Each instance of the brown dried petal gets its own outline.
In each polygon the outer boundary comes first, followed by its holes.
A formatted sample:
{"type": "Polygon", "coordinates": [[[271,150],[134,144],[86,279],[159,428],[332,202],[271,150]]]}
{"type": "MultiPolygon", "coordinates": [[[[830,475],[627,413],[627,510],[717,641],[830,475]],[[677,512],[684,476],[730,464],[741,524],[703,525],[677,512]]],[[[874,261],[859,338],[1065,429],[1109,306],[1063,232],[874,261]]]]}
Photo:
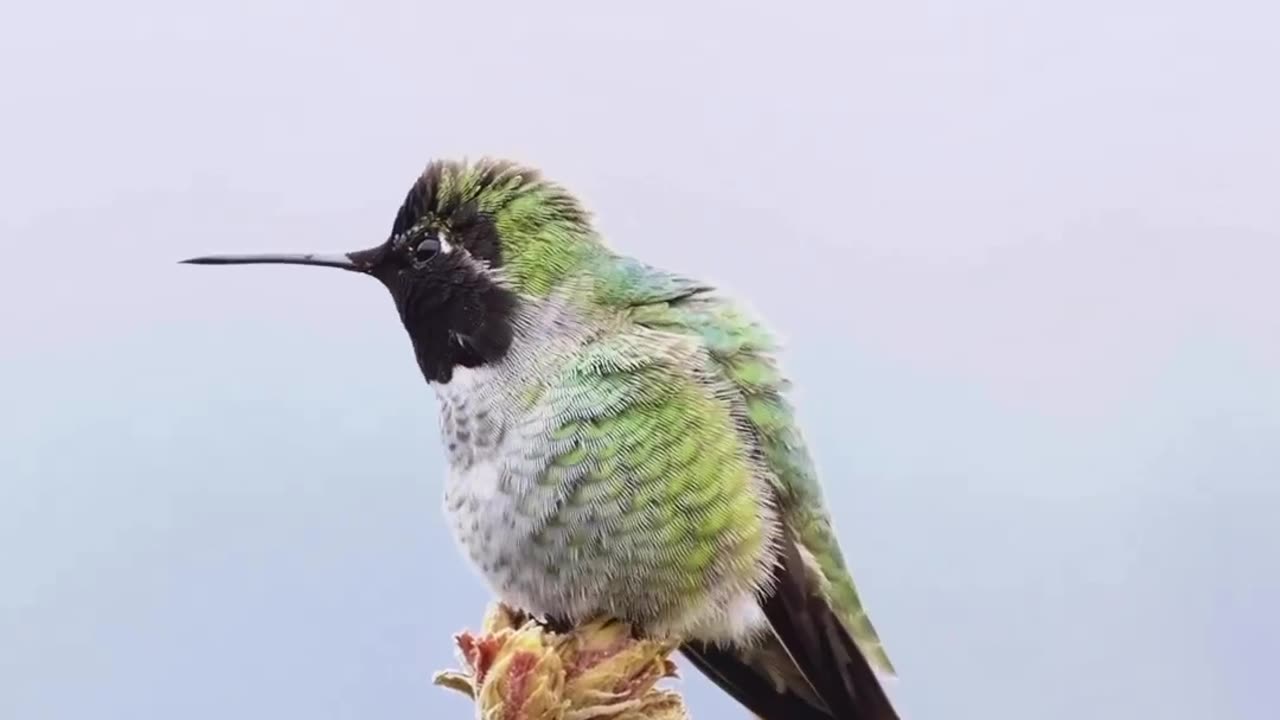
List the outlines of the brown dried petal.
{"type": "Polygon", "coordinates": [[[471,677],[455,674],[437,675],[437,683],[465,692],[472,688],[481,720],[688,720],[679,695],[654,688],[662,678],[674,676],[674,666],[668,658],[676,643],[634,639],[626,624],[603,621],[588,623],[564,635],[551,634],[522,614],[498,604],[487,613],[482,634],[461,633],[456,639],[471,677]]]}

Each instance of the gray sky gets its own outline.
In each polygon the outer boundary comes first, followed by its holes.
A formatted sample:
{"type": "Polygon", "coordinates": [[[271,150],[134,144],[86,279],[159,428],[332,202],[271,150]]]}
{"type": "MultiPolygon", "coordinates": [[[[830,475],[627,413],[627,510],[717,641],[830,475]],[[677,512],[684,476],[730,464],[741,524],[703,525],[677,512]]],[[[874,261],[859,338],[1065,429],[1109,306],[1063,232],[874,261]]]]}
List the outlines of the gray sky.
{"type": "MultiPolygon", "coordinates": [[[[467,717],[465,703],[428,683],[431,672],[453,664],[450,633],[477,624],[487,595],[450,543],[439,510],[442,465],[433,404],[383,289],[352,276],[297,268],[206,269],[175,266],[175,259],[207,251],[344,250],[380,242],[411,179],[431,157],[505,155],[534,164],[581,193],[616,246],[656,264],[713,279],[747,300],[787,339],[787,362],[848,555],[901,676],[893,691],[909,718],[1268,718],[1280,635],[1280,443],[1280,108],[1275,89],[1277,11],[1262,2],[973,2],[702,4],[652,2],[619,11],[588,4],[261,1],[196,4],[129,1],[16,4],[0,9],[0,549],[0,717],[26,720],[467,717]]],[[[699,719],[742,717],[691,670],[686,687],[699,719]]]]}

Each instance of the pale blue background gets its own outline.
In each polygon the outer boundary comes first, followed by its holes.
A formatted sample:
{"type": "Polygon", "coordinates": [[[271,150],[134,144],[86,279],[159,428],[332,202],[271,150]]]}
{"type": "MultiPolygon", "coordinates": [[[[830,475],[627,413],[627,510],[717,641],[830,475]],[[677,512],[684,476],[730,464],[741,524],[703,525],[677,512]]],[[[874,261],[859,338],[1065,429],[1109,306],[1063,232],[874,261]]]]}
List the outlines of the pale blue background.
{"type": "MultiPolygon", "coordinates": [[[[651,3],[607,11],[598,4],[254,1],[194,4],[130,0],[5,5],[0,24],[0,719],[462,719],[468,705],[428,683],[432,671],[452,665],[450,633],[478,622],[487,594],[453,549],[440,518],[441,466],[431,391],[421,382],[387,296],[375,283],[340,273],[292,268],[193,269],[173,262],[204,251],[349,250],[381,241],[408,184],[430,157],[497,154],[536,164],[583,195],[615,245],[655,263],[715,280],[745,298],[785,336],[802,412],[852,564],[902,677],[894,689],[906,717],[978,720],[1273,718],[1280,601],[1280,130],[1278,12],[1267,2],[1111,2],[651,3]]],[[[687,688],[699,720],[743,716],[699,678],[687,688]]]]}

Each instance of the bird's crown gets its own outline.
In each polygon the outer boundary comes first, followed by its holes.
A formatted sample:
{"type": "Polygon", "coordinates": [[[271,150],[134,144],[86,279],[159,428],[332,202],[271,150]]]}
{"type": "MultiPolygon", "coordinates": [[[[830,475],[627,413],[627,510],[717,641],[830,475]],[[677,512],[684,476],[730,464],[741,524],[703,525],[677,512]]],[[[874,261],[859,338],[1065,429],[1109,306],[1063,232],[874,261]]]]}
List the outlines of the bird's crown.
{"type": "Polygon", "coordinates": [[[588,253],[601,245],[592,227],[590,215],[573,195],[532,168],[507,160],[485,158],[475,162],[448,160],[432,161],[411,187],[395,217],[391,233],[392,241],[414,246],[415,239],[433,233],[465,248],[471,256],[501,270],[519,292],[535,295],[544,294],[588,253]]]}

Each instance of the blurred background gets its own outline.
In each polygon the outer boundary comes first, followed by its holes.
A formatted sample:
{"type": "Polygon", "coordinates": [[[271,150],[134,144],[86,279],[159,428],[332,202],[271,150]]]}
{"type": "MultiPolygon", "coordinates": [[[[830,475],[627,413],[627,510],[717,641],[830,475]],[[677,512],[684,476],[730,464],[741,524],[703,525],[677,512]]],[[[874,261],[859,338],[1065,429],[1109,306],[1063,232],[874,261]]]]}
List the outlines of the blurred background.
{"type": "MultiPolygon", "coordinates": [[[[644,3],[446,3],[411,1],[53,2],[0,9],[0,717],[17,720],[139,718],[466,718],[471,707],[430,683],[431,672],[455,665],[450,634],[478,624],[489,594],[454,549],[441,518],[442,469],[434,404],[383,288],[345,274],[276,267],[207,270],[174,264],[192,254],[223,251],[347,250],[382,242],[405,190],[430,158],[493,155],[529,162],[582,195],[613,245],[652,263],[719,282],[776,327],[847,554],[901,677],[892,688],[906,718],[1272,718],[1280,600],[1280,150],[1275,7],[1246,1],[644,3]]],[[[700,720],[744,716],[690,668],[683,685],[700,720]]]]}

